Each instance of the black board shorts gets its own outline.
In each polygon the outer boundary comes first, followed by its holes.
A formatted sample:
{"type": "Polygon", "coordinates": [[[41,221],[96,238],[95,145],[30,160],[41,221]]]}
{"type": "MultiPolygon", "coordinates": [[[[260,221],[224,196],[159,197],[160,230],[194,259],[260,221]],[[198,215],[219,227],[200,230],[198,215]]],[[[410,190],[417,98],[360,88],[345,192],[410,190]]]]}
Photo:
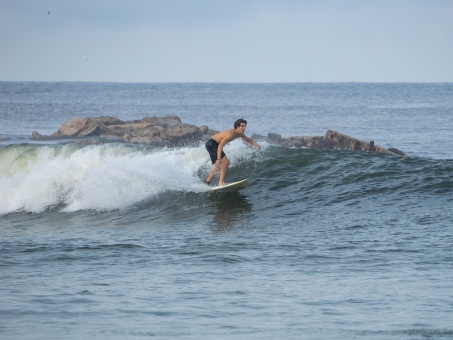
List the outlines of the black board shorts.
{"type": "MultiPolygon", "coordinates": [[[[213,165],[215,163],[217,159],[217,153],[219,144],[212,138],[211,138],[206,142],[205,146],[210,156],[213,165]]],[[[226,156],[222,149],[221,159],[222,158],[226,156]]]]}

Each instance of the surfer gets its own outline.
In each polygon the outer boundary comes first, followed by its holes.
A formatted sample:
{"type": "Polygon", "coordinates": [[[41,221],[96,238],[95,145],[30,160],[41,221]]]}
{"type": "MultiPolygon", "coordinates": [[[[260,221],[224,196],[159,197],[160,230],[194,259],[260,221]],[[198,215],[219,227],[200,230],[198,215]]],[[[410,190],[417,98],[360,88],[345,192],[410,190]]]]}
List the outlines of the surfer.
{"type": "Polygon", "coordinates": [[[210,156],[214,169],[210,173],[204,182],[209,185],[218,171],[220,171],[220,177],[218,185],[221,186],[225,185],[225,178],[230,162],[225,154],[223,150],[224,146],[229,142],[235,139],[240,138],[253,145],[259,150],[261,150],[261,146],[252,139],[248,137],[244,134],[247,125],[247,121],[241,118],[234,123],[234,128],[223,131],[216,134],[206,142],[205,146],[210,156]]]}

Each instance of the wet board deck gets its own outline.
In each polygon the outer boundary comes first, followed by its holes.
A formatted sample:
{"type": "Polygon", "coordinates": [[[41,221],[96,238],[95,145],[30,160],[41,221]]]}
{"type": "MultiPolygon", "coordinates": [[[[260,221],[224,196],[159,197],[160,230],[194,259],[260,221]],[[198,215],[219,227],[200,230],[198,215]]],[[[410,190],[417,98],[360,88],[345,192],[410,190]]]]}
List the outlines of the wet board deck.
{"type": "Polygon", "coordinates": [[[249,184],[248,178],[235,182],[226,184],[222,186],[218,186],[211,188],[211,191],[223,192],[230,191],[238,190],[239,189],[245,187],[249,184]]]}

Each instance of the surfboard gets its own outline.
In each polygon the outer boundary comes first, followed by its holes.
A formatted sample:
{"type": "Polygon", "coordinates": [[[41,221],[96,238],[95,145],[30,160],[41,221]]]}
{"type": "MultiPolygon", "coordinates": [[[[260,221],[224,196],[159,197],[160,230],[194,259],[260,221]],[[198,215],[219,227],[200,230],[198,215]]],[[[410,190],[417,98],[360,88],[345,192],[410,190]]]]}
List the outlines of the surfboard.
{"type": "Polygon", "coordinates": [[[224,192],[238,190],[238,189],[246,187],[249,183],[248,178],[239,181],[231,183],[228,183],[222,186],[218,186],[211,188],[211,191],[224,192]]]}

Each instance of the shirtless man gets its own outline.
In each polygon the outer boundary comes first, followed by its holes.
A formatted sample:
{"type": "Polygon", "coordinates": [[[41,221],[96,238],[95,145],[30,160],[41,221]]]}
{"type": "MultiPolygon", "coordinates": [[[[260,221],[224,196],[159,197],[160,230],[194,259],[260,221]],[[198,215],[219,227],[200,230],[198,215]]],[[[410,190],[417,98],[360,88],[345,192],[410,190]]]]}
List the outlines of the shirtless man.
{"type": "Polygon", "coordinates": [[[259,150],[261,150],[261,146],[252,139],[248,137],[244,134],[247,125],[247,121],[243,119],[238,119],[234,124],[234,128],[223,131],[216,134],[206,142],[206,148],[210,156],[212,162],[215,166],[204,182],[209,185],[213,179],[216,173],[220,170],[220,179],[218,185],[221,186],[225,185],[225,177],[230,163],[223,150],[224,146],[229,142],[235,139],[240,138],[252,144],[259,150]]]}

